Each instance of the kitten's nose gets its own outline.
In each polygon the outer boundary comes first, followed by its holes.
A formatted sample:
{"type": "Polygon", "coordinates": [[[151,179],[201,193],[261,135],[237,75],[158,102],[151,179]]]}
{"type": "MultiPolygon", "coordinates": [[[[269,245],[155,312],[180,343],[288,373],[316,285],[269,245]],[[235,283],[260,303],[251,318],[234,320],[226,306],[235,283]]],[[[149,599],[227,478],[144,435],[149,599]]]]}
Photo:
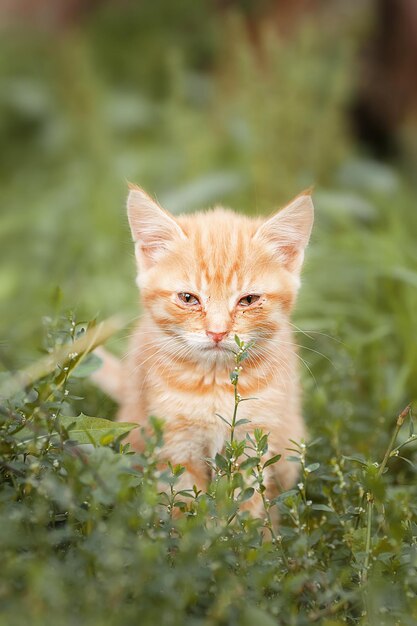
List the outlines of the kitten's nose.
{"type": "Polygon", "coordinates": [[[207,336],[215,342],[216,344],[221,342],[226,335],[228,334],[226,330],[226,332],[216,332],[206,331],[207,336]]]}

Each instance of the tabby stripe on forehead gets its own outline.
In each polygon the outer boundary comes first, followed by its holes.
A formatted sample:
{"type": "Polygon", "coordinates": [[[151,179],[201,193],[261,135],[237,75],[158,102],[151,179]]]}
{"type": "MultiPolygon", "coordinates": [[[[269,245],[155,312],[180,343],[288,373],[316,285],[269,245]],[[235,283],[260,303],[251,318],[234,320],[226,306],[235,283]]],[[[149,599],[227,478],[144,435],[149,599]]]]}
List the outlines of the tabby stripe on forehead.
{"type": "Polygon", "coordinates": [[[240,260],[236,259],[232,264],[229,269],[229,271],[226,277],[225,278],[226,283],[231,286],[235,281],[233,280],[236,276],[238,272],[240,260]]]}

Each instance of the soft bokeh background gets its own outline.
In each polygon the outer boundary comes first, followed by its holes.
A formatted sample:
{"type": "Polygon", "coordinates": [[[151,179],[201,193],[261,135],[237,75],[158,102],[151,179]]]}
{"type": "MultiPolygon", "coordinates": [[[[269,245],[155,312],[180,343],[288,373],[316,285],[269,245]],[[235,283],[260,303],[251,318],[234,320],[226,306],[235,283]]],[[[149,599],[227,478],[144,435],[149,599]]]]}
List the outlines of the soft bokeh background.
{"type": "MultiPolygon", "coordinates": [[[[349,0],[235,1],[158,0],[139,2],[28,1],[1,3],[0,82],[1,203],[0,232],[1,365],[6,369],[20,367],[37,357],[42,335],[42,317],[70,307],[80,320],[122,312],[133,318],[137,313],[133,255],[124,207],[127,179],[141,184],[172,212],[182,212],[221,203],[256,215],[277,208],[314,183],[317,219],[305,269],[303,289],[295,316],[301,353],[307,412],[311,430],[328,429],[332,437],[352,438],[365,451],[386,438],[394,414],[417,393],[417,295],[416,128],[417,11],[413,0],[353,2],[349,0]],[[62,301],[57,303],[57,286],[62,292],[62,301]]],[[[85,403],[97,414],[95,391],[89,390],[85,403]]],[[[124,337],[113,343],[114,350],[124,351],[124,337]]]]}

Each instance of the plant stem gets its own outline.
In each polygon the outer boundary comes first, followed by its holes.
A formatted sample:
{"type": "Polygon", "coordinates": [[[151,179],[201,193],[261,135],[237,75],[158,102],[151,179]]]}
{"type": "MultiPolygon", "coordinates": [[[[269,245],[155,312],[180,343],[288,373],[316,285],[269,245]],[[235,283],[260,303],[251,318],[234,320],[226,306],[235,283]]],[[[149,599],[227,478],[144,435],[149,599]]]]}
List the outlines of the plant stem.
{"type": "MultiPolygon", "coordinates": [[[[367,500],[366,536],[364,564],[361,573],[361,578],[362,584],[366,584],[368,577],[372,547],[372,522],[373,518],[374,496],[371,491],[366,494],[367,500]]],[[[379,467],[377,474],[378,479],[382,476],[395,444],[398,434],[411,407],[411,404],[408,404],[399,415],[396,422],[396,425],[382,461],[379,467]]]]}
{"type": "Polygon", "coordinates": [[[374,502],[373,495],[368,492],[366,498],[367,496],[367,528],[366,537],[365,556],[364,565],[361,574],[361,579],[363,584],[366,584],[368,577],[368,573],[371,554],[372,544],[372,530],[373,508],[374,502]]]}
{"type": "Polygon", "coordinates": [[[234,385],[234,409],[231,424],[230,437],[230,441],[232,444],[234,440],[235,428],[236,420],[238,407],[240,400],[237,387],[238,385],[238,373],[236,379],[237,380],[233,383],[234,385]]]}
{"type": "Polygon", "coordinates": [[[266,516],[266,521],[267,523],[265,525],[268,529],[271,534],[272,539],[276,541],[278,540],[277,536],[273,528],[272,520],[271,518],[269,509],[270,509],[269,503],[266,500],[265,495],[263,491],[261,491],[261,496],[266,516]]]}
{"type": "Polygon", "coordinates": [[[395,444],[398,434],[403,424],[405,419],[409,412],[412,404],[408,404],[405,408],[399,415],[396,422],[396,426],[391,438],[390,442],[385,453],[383,460],[379,468],[377,476],[379,477],[381,476],[385,468],[395,444]]]}

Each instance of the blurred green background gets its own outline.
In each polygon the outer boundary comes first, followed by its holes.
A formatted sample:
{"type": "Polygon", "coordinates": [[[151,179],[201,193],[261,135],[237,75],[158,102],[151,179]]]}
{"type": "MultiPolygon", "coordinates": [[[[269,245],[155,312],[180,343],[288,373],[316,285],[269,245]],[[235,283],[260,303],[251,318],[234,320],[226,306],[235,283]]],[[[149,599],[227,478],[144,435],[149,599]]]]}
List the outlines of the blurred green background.
{"type": "MultiPolygon", "coordinates": [[[[416,310],[417,306],[417,225],[415,173],[416,105],[414,81],[416,21],[411,2],[367,1],[210,1],[92,2],[36,0],[1,6],[0,79],[1,206],[0,231],[1,366],[6,369],[24,366],[40,353],[43,315],[55,315],[57,286],[63,293],[61,308],[72,308],[80,320],[122,312],[133,318],[138,314],[133,255],[125,214],[126,180],[139,183],[174,214],[220,203],[251,214],[266,213],[284,204],[303,189],[314,184],[317,219],[305,269],[303,288],[295,316],[302,352],[306,405],[313,429],[330,427],[333,433],[356,433],[364,448],[386,436],[385,423],[417,392],[416,310]]],[[[119,353],[126,347],[123,336],[112,344],[119,353]]],[[[85,403],[96,403],[92,390],[85,403]]]]}

